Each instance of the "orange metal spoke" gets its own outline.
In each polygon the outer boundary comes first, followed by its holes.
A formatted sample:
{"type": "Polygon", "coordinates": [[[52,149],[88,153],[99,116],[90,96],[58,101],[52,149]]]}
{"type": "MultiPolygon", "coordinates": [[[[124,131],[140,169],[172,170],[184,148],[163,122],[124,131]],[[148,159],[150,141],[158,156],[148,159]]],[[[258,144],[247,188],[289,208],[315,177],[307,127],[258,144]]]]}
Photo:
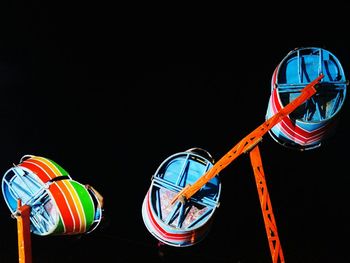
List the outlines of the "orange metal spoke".
{"type": "Polygon", "coordinates": [[[308,99],[316,93],[315,85],[319,83],[319,82],[324,76],[323,74],[319,74],[321,75],[311,82],[301,90],[301,94],[295,99],[258,127],[252,132],[245,137],[237,144],[227,153],[212,167],[205,174],[198,178],[196,182],[193,185],[187,186],[180,191],[171,201],[171,204],[175,203],[179,198],[184,199],[189,199],[193,195],[203,186],[211,179],[214,177],[222,170],[243,153],[247,152],[260,142],[262,138],[272,127],[278,123],[285,117],[292,112],[299,106],[308,99]]]}

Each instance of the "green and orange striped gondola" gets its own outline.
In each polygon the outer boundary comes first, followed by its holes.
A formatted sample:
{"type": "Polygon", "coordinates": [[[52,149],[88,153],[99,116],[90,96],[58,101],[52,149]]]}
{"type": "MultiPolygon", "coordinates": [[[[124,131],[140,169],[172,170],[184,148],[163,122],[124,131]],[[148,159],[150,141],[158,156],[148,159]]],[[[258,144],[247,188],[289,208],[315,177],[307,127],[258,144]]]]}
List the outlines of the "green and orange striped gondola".
{"type": "Polygon", "coordinates": [[[88,189],[82,184],[72,179],[67,171],[55,162],[47,158],[31,155],[26,155],[21,158],[20,163],[9,169],[5,174],[2,181],[2,191],[6,202],[12,214],[16,213],[18,200],[21,200],[22,205],[27,205],[31,207],[30,218],[30,228],[32,233],[39,235],[66,235],[88,233],[94,230],[100,222],[102,217],[102,211],[100,202],[92,190],[88,189]]]}

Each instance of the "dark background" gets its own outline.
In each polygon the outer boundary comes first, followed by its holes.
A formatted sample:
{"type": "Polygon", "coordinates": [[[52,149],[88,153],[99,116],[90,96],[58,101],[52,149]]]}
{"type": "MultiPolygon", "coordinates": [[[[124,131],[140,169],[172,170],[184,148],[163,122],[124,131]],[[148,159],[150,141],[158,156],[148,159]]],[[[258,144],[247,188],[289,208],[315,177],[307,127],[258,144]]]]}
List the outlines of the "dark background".
{"type": "MultiPolygon", "coordinates": [[[[128,7],[81,3],[49,4],[44,2],[22,3],[14,2],[3,8],[0,54],[0,150],[0,170],[4,173],[26,153],[51,158],[65,168],[76,181],[93,185],[105,198],[105,223],[92,233],[84,236],[32,237],[33,262],[134,262],[142,260],[149,262],[272,262],[266,236],[253,174],[248,155],[243,155],[221,172],[222,178],[221,203],[208,236],[198,244],[187,248],[158,247],[158,242],[147,230],[142,222],[141,207],[152,175],[164,159],[173,154],[194,147],[206,148],[217,161],[240,140],[264,121],[269,97],[272,72],[285,55],[296,47],[317,46],[329,50],[339,58],[347,75],[349,71],[349,41],[345,35],[336,31],[337,27],[315,26],[314,21],[303,20],[305,28],[293,23],[288,27],[279,21],[264,23],[267,16],[236,18],[237,13],[223,12],[225,8],[203,12],[197,9],[151,6],[128,7]]],[[[286,262],[349,262],[348,247],[349,225],[348,204],[348,191],[350,183],[347,166],[349,103],[346,99],[335,135],[316,150],[298,152],[279,146],[267,134],[259,145],[270,195],[286,262]]],[[[3,200],[0,204],[1,217],[0,262],[18,262],[16,224],[3,200]]]]}

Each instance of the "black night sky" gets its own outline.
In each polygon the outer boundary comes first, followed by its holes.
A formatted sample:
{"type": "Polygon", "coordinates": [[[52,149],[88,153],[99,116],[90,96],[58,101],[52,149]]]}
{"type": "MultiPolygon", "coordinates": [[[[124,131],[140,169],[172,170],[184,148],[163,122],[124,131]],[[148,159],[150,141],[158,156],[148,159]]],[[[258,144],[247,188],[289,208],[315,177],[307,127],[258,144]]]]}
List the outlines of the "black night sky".
{"type": "MultiPolygon", "coordinates": [[[[270,94],[270,83],[273,70],[285,55],[296,47],[313,46],[325,48],[335,54],[341,62],[347,76],[349,72],[349,41],[334,32],[335,38],[327,31],[294,30],[293,37],[272,32],[270,25],[253,25],[215,13],[220,19],[198,16],[190,12],[173,14],[145,13],[140,6],[138,11],[118,7],[71,4],[66,6],[36,2],[7,6],[3,19],[7,26],[2,28],[0,52],[0,121],[0,170],[3,174],[26,153],[50,158],[66,169],[74,180],[93,185],[105,198],[105,223],[91,234],[82,236],[32,236],[33,263],[78,262],[199,262],[272,263],[249,155],[242,155],[222,172],[222,195],[212,228],[207,237],[198,244],[186,248],[158,247],[158,242],[147,230],[142,222],[141,206],[153,174],[164,159],[173,154],[194,147],[206,148],[217,161],[240,140],[264,121],[270,94]]],[[[315,150],[299,152],[284,148],[265,135],[259,146],[271,200],[286,263],[350,262],[350,257],[347,252],[350,221],[348,210],[350,181],[347,168],[349,142],[348,138],[349,100],[345,101],[336,132],[323,146],[315,150]]],[[[18,261],[16,223],[3,200],[0,204],[1,217],[0,262],[14,262],[18,261]]]]}

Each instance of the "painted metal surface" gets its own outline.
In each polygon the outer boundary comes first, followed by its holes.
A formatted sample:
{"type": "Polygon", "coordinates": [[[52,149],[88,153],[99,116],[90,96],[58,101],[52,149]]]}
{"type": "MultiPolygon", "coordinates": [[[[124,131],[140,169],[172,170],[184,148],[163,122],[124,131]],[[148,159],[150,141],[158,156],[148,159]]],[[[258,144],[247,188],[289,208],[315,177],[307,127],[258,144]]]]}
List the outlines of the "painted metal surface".
{"type": "Polygon", "coordinates": [[[214,165],[210,155],[204,156],[198,153],[197,148],[174,154],[166,159],[158,168],[152,178],[151,185],[144,199],[142,207],[142,216],[145,224],[149,232],[161,242],[173,246],[182,247],[194,245],[203,239],[207,234],[212,223],[212,220],[219,203],[221,188],[221,182],[218,175],[212,179],[199,190],[198,193],[188,200],[181,200],[173,204],[169,203],[180,190],[189,184],[192,184],[209,169],[214,165]]]}
{"type": "Polygon", "coordinates": [[[303,104],[269,131],[269,133],[274,140],[285,147],[301,150],[309,150],[319,147],[328,138],[333,134],[336,128],[337,116],[343,105],[346,97],[347,82],[342,65],[336,56],[329,51],[318,47],[305,47],[295,49],[289,52],[276,67],[273,73],[271,83],[271,94],[266,115],[266,120],[272,116],[287,104],[299,95],[301,90],[316,77],[322,73],[324,77],[318,85],[321,86],[318,93],[303,104]]]}
{"type": "Polygon", "coordinates": [[[241,140],[233,147],[222,157],[216,162],[212,168],[211,168],[194,183],[184,188],[172,199],[171,204],[172,204],[180,198],[187,200],[192,196],[207,183],[207,182],[218,174],[226,167],[231,163],[239,156],[244,153],[248,152],[256,145],[262,140],[263,136],[282,120],[291,113],[295,110],[303,103],[309,99],[314,96],[317,91],[316,87],[320,81],[325,75],[321,74],[320,75],[303,88],[300,93],[298,97],[297,97],[260,125],[250,133],[241,140]]]}
{"type": "Polygon", "coordinates": [[[30,206],[30,224],[31,232],[37,235],[66,235],[86,233],[90,232],[96,228],[102,217],[101,211],[98,210],[98,201],[92,193],[83,185],[72,179],[66,170],[52,160],[43,157],[31,155],[25,155],[21,159],[19,164],[9,169],[3,177],[2,184],[2,191],[6,202],[12,214],[16,213],[18,200],[21,200],[22,205],[30,206]]]}

